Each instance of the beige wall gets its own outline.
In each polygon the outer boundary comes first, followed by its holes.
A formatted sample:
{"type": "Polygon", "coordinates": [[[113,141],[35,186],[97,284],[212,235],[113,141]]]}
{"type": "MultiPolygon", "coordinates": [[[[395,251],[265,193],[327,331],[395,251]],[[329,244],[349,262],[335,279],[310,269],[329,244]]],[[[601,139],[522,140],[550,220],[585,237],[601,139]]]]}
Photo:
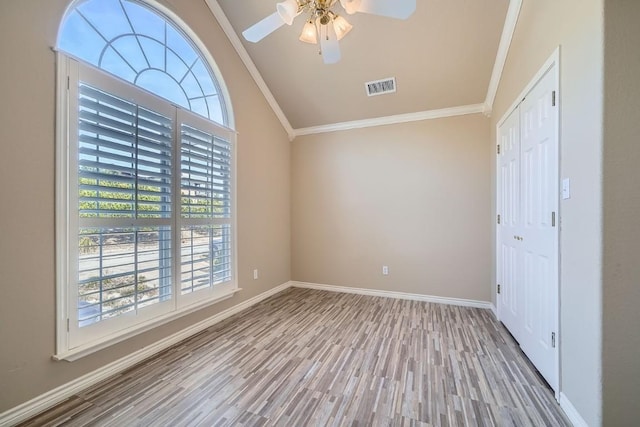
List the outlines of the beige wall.
{"type": "Polygon", "coordinates": [[[292,279],[299,281],[486,301],[490,301],[490,192],[489,119],[477,114],[465,116],[300,137],[292,143],[292,279]],[[382,265],[389,265],[389,276],[381,275],[382,265]]]}
{"type": "Polygon", "coordinates": [[[0,2],[0,95],[0,263],[0,412],[6,410],[126,355],[222,310],[290,280],[290,255],[289,162],[290,144],[285,133],[210,12],[202,0],[173,0],[165,3],[197,33],[217,61],[231,94],[238,132],[238,216],[239,284],[243,291],[232,299],[200,311],[75,362],[55,362],[51,360],[55,343],[54,165],[54,54],[49,48],[55,44],[58,25],[67,5],[67,0],[23,0],[0,2]],[[252,280],[252,268],[260,268],[260,280],[252,280]]]}
{"type": "Polygon", "coordinates": [[[604,406],[603,415],[604,425],[619,426],[638,425],[640,418],[640,200],[640,86],[640,57],[637,50],[640,45],[640,2],[633,0],[605,0],[605,50],[604,153],[603,158],[604,180],[603,303],[603,392],[604,406]]]}
{"type": "Polygon", "coordinates": [[[54,56],[51,50],[67,0],[24,0],[0,3],[0,95],[0,288],[4,294],[0,301],[0,412],[4,411],[286,281],[293,280],[481,300],[493,299],[493,235],[495,166],[495,125],[557,45],[561,45],[561,176],[572,180],[572,198],[561,203],[561,390],[590,425],[601,425],[603,413],[601,402],[604,375],[604,419],[607,424],[622,425],[638,420],[638,335],[633,326],[640,324],[637,245],[638,177],[640,159],[638,106],[640,65],[637,58],[639,4],[630,0],[606,0],[606,63],[603,57],[603,0],[525,0],[490,120],[476,115],[301,137],[290,146],[286,135],[205,5],[199,0],[173,0],[164,2],[190,25],[213,54],[230,89],[238,131],[239,282],[244,290],[236,297],[72,363],[51,361],[55,343],[54,129],[54,56]],[[251,280],[251,269],[260,268],[260,280],[251,280]],[[382,264],[390,266],[390,276],[381,276],[382,264]],[[603,196],[604,200],[604,266],[603,257],[603,196]],[[601,332],[604,301],[604,339],[601,332]]]}
{"type": "MultiPolygon", "coordinates": [[[[603,0],[524,0],[492,114],[492,138],[495,145],[495,125],[555,49],[561,45],[560,117],[561,177],[571,178],[571,199],[561,201],[560,267],[561,299],[560,337],[561,349],[561,390],[586,421],[593,426],[599,425],[601,418],[601,298],[602,180],[603,21],[603,0]]],[[[492,166],[493,180],[495,184],[495,166],[492,166]]]]}

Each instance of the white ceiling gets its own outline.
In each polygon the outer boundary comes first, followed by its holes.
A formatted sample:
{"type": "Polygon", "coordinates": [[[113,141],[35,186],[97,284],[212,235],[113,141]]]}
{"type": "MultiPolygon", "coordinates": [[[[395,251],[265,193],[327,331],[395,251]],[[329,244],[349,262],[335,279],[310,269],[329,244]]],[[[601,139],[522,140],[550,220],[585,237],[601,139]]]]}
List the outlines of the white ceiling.
{"type": "MultiPolygon", "coordinates": [[[[241,34],[243,30],[275,11],[276,0],[217,0],[219,7],[217,15],[222,11],[269,89],[290,125],[295,129],[485,103],[510,0],[417,0],[417,11],[406,21],[364,14],[344,15],[355,28],[339,42],[343,57],[338,64],[324,65],[318,47],[297,41],[305,18],[300,15],[291,27],[286,25],[256,44],[245,41],[241,34]],[[364,82],[395,76],[397,83],[397,93],[367,98],[364,82]]],[[[206,0],[216,14],[215,0],[206,0]]],[[[217,16],[223,26],[224,17],[217,16]]]]}

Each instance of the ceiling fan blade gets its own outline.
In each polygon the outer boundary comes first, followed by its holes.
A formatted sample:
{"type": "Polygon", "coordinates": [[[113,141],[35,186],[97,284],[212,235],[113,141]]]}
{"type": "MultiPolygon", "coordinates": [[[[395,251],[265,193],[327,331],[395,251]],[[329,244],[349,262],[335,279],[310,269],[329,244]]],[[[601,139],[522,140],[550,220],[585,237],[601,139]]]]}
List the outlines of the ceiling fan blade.
{"type": "Polygon", "coordinates": [[[416,0],[340,0],[343,7],[349,14],[360,12],[400,19],[407,19],[412,15],[416,8],[416,0]]]}
{"type": "Polygon", "coordinates": [[[283,21],[278,12],[275,12],[260,21],[247,29],[242,33],[245,39],[248,41],[256,43],[279,28],[284,25],[285,22],[283,21]]]}
{"type": "Polygon", "coordinates": [[[334,26],[330,24],[331,25],[323,25],[321,29],[320,40],[321,49],[323,60],[325,64],[333,64],[339,62],[341,58],[341,54],[337,37],[334,26]]]}

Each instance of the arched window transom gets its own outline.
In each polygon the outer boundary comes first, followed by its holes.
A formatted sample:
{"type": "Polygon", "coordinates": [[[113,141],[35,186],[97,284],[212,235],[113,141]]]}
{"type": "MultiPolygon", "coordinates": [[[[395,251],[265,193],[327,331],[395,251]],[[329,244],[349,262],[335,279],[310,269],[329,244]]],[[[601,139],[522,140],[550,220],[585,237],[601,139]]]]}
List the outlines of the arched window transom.
{"type": "Polygon", "coordinates": [[[180,29],[159,12],[142,2],[134,0],[87,0],[77,2],[67,15],[61,29],[57,47],[72,55],[187,109],[226,126],[228,122],[227,113],[219,85],[207,62],[200,51],[180,29]]]}

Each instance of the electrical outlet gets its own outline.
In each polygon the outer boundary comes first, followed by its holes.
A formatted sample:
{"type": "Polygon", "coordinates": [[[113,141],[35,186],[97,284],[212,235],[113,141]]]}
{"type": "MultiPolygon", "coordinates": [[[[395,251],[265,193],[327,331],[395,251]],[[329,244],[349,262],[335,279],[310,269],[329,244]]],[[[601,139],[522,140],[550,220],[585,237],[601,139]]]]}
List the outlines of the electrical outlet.
{"type": "Polygon", "coordinates": [[[254,269],[253,272],[253,279],[256,280],[258,279],[258,269],[254,269]]]}
{"type": "Polygon", "coordinates": [[[383,266],[382,269],[382,274],[384,275],[388,275],[389,273],[389,271],[388,266],[383,266]]]}

